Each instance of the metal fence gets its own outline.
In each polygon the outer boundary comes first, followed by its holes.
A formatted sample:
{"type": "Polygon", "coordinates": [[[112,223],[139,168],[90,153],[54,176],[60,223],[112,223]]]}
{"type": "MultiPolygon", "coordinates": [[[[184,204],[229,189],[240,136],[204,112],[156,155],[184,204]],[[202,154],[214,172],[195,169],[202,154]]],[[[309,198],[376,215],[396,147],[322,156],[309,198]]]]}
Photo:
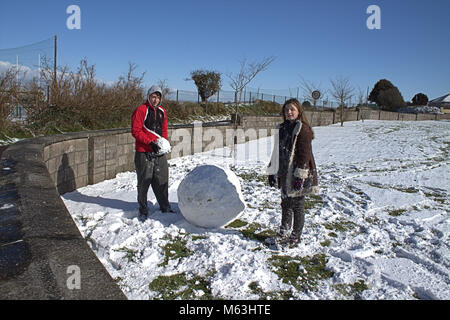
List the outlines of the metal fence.
{"type": "Polygon", "coordinates": [[[50,38],[45,40],[20,47],[4,49],[0,49],[0,74],[11,68],[17,71],[17,81],[22,80],[28,81],[37,78],[40,84],[41,68],[51,66],[53,69],[55,50],[54,38],[50,38]]]}
{"type": "MultiPolygon", "coordinates": [[[[238,103],[251,104],[258,100],[277,103],[283,105],[289,98],[297,98],[301,103],[308,101],[313,106],[327,108],[337,108],[340,102],[327,99],[320,99],[315,101],[311,98],[302,98],[297,95],[279,95],[267,93],[259,91],[249,91],[245,90],[237,94],[233,91],[221,91],[208,98],[208,102],[221,102],[225,104],[238,103]]],[[[200,96],[197,91],[177,90],[173,90],[165,95],[164,99],[180,102],[190,102],[199,103],[201,100],[200,96]]],[[[346,107],[353,107],[357,106],[356,101],[350,100],[346,102],[346,107]]]]}

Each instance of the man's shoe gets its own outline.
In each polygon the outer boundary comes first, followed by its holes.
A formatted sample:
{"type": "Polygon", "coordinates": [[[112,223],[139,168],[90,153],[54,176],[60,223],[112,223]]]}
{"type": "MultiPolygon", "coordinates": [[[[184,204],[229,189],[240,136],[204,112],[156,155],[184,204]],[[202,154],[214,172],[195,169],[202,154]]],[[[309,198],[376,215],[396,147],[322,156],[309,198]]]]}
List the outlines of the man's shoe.
{"type": "Polygon", "coordinates": [[[140,208],[139,211],[139,213],[138,220],[143,221],[145,221],[147,219],[148,215],[148,209],[144,208],[140,208]]]}

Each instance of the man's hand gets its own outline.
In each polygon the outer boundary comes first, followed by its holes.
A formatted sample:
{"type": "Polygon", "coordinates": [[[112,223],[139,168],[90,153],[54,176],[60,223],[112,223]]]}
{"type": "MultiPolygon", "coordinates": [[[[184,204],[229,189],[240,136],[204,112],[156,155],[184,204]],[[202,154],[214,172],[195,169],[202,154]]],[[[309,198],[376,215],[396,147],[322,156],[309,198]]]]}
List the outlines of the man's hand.
{"type": "Polygon", "coordinates": [[[274,175],[269,175],[268,178],[268,182],[270,186],[271,187],[275,187],[276,183],[276,179],[274,175]]]}
{"type": "Polygon", "coordinates": [[[152,149],[154,153],[158,154],[160,150],[160,148],[156,143],[152,141],[152,142],[149,143],[149,144],[152,149]]]}

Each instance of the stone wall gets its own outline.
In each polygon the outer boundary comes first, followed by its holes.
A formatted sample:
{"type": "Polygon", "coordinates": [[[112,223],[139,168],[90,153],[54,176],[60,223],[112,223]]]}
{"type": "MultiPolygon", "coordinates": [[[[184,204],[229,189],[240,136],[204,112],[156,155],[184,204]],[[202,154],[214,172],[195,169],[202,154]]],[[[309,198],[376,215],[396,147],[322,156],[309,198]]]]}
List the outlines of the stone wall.
{"type": "Polygon", "coordinates": [[[134,165],[128,160],[134,156],[134,140],[128,129],[118,129],[114,130],[105,130],[94,132],[79,133],[72,135],[60,135],[54,136],[54,142],[44,146],[43,153],[43,160],[47,167],[51,178],[60,194],[71,191],[90,184],[94,184],[104,180],[114,178],[118,172],[133,170],[134,165]]]}

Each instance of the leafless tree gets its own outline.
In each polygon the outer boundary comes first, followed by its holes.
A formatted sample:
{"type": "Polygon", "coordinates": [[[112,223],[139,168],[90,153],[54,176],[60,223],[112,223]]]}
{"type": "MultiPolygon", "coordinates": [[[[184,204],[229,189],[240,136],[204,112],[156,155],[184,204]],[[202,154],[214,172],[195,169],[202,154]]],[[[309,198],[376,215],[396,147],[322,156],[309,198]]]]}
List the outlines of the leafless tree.
{"type": "Polygon", "coordinates": [[[268,67],[275,59],[275,57],[271,56],[269,57],[264,57],[261,61],[248,63],[246,58],[243,58],[240,62],[240,68],[239,72],[235,74],[230,72],[225,75],[230,79],[230,84],[231,88],[235,91],[235,102],[238,102],[238,94],[241,94],[243,90],[260,72],[265,71],[268,67]]]}
{"type": "Polygon", "coordinates": [[[330,92],[333,97],[339,101],[341,110],[340,114],[341,126],[343,126],[343,117],[345,101],[349,99],[353,96],[354,88],[350,85],[350,81],[348,77],[344,77],[340,76],[334,79],[330,79],[331,86],[331,90],[330,92]]]}
{"type": "Polygon", "coordinates": [[[358,103],[359,106],[363,106],[366,102],[366,97],[367,99],[366,93],[364,89],[360,87],[358,87],[357,99],[358,103]]]}
{"type": "Polygon", "coordinates": [[[157,85],[161,88],[162,92],[162,98],[165,99],[171,91],[167,82],[167,79],[159,79],[157,83],[157,85]]]}
{"type": "Polygon", "coordinates": [[[318,90],[321,94],[322,97],[326,94],[327,90],[322,89],[321,83],[317,84],[313,82],[305,80],[304,78],[300,76],[301,77],[301,81],[300,86],[303,92],[303,99],[306,100],[310,101],[312,98],[312,92],[318,90]]]}
{"type": "Polygon", "coordinates": [[[6,126],[8,117],[9,117],[13,109],[13,103],[16,99],[19,91],[19,84],[16,80],[18,74],[18,70],[14,67],[11,67],[3,73],[0,73],[0,130],[3,130],[6,126]]]}

